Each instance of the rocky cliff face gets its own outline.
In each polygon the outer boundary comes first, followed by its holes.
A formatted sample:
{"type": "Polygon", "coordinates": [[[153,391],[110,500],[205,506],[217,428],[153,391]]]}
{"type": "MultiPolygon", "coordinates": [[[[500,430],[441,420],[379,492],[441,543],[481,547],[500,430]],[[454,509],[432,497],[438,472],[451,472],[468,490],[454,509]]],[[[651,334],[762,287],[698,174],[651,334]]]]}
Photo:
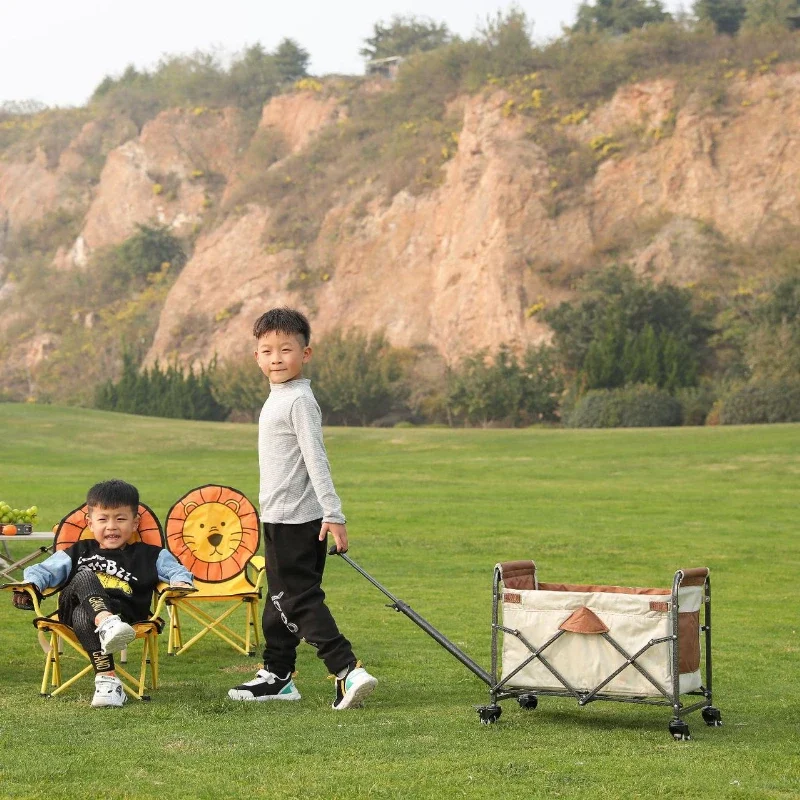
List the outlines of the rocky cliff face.
{"type": "MultiPolygon", "coordinates": [[[[564,207],[553,210],[554,178],[546,153],[523,118],[508,113],[508,98],[502,93],[463,99],[463,126],[456,155],[446,165],[442,185],[419,197],[400,191],[388,206],[372,199],[355,215],[353,195],[329,210],[313,248],[315,263],[325,265],[325,273],[310,287],[297,280],[308,254],[293,250],[273,252],[264,245],[272,220],[272,209],[252,203],[230,209],[215,226],[202,223],[233,194],[247,149],[242,121],[235,111],[176,110],[163,113],[109,154],[98,185],[93,191],[79,240],[61,259],[65,268],[80,268],[94,249],[125,240],[137,224],[156,219],[182,233],[200,230],[192,256],[167,297],[147,360],[178,358],[190,362],[241,356],[249,351],[252,320],[271,305],[288,304],[311,310],[317,337],[338,326],[383,330],[395,345],[432,345],[448,359],[503,343],[519,346],[548,339],[548,331],[536,311],[569,296],[569,278],[601,261],[604,253],[622,245],[638,271],[684,284],[704,279],[708,268],[704,254],[721,238],[747,245],[765,241],[778,229],[800,225],[800,72],[785,65],[775,73],[731,83],[726,108],[713,110],[690,98],[677,107],[675,82],[661,81],[622,88],[612,100],[564,131],[577,143],[598,148],[600,165],[564,207]],[[604,153],[597,143],[622,143],[604,153]]],[[[62,204],[60,175],[79,148],[66,150],[57,169],[48,168],[39,157],[28,163],[0,163],[0,215],[14,227],[62,204]]],[[[342,117],[338,101],[308,92],[275,98],[264,110],[259,129],[281,136],[288,153],[302,154],[316,131],[342,117]]]]}

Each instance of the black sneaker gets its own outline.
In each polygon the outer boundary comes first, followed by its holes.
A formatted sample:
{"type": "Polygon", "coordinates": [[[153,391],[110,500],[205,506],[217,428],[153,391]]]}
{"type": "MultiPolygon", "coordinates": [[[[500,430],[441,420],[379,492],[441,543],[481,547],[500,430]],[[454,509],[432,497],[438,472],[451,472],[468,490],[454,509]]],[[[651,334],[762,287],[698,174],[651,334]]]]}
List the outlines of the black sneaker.
{"type": "Polygon", "coordinates": [[[350,666],[343,678],[336,678],[336,698],[331,708],[337,710],[342,710],[363,705],[363,701],[373,690],[377,683],[377,679],[371,675],[358,662],[350,666]]]}
{"type": "Polygon", "coordinates": [[[228,691],[229,699],[243,701],[300,700],[301,696],[293,681],[291,672],[283,678],[265,669],[260,669],[253,680],[244,683],[228,691]]]}

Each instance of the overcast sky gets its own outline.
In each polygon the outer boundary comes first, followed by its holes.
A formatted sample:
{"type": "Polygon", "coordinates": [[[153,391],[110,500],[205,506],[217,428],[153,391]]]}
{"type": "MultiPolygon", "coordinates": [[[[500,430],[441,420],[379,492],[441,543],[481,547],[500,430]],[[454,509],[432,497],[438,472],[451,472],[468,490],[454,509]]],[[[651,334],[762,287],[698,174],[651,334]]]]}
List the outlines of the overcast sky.
{"type": "MultiPolygon", "coordinates": [[[[284,36],[295,40],[310,53],[312,74],[340,73],[361,74],[364,66],[358,52],[378,21],[387,21],[395,14],[411,14],[446,23],[452,32],[468,38],[488,16],[510,7],[506,0],[344,0],[339,3],[323,0],[141,0],[0,0],[0,101],[35,99],[50,105],[83,105],[105,74],[117,75],[131,62],[139,68],[152,68],[162,55],[217,49],[223,54],[233,54],[258,41],[272,51],[284,36]]],[[[560,36],[562,25],[572,23],[580,0],[521,0],[517,3],[534,23],[534,39],[541,40],[560,36]]],[[[665,6],[673,10],[680,6],[679,0],[666,0],[665,6]]]]}

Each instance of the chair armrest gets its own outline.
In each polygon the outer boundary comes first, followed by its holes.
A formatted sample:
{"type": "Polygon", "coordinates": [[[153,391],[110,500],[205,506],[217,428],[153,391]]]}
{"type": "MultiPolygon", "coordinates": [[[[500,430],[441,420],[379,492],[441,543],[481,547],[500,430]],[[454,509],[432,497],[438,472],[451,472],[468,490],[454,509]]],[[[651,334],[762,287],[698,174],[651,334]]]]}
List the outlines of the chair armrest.
{"type": "Polygon", "coordinates": [[[153,614],[153,618],[160,616],[164,607],[169,601],[183,597],[197,592],[199,589],[192,587],[175,587],[161,581],[156,588],[156,594],[158,598],[156,609],[153,614]]]}
{"type": "Polygon", "coordinates": [[[0,586],[0,590],[9,591],[20,593],[25,593],[30,597],[32,605],[30,610],[34,610],[37,616],[42,616],[40,605],[40,599],[42,596],[35,584],[28,582],[13,582],[0,586]]]}
{"type": "Polygon", "coordinates": [[[266,564],[263,556],[253,556],[247,564],[247,570],[255,574],[249,576],[255,586],[256,590],[260,590],[263,586],[266,580],[266,564]]]}

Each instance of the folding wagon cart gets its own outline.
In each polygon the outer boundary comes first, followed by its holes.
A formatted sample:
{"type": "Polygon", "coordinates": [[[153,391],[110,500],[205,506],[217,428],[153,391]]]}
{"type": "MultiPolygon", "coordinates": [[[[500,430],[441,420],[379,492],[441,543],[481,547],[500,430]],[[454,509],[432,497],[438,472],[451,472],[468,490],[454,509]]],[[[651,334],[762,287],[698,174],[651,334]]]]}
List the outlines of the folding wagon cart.
{"type": "Polygon", "coordinates": [[[600,700],[669,707],[673,711],[668,730],[676,741],[691,739],[685,716],[700,709],[705,723],[713,728],[722,724],[720,712],[712,703],[711,594],[708,568],[677,570],[670,588],[643,588],[539,582],[534,561],[516,561],[496,565],[493,582],[491,672],[487,672],[412,609],[363,570],[347,554],[329,551],[341,557],[391,600],[390,607],[408,617],[489,686],[489,704],[477,708],[481,724],[494,724],[503,713],[498,701],[514,697],[522,709],[534,710],[542,696],[574,697],[581,707],[600,700]]]}

